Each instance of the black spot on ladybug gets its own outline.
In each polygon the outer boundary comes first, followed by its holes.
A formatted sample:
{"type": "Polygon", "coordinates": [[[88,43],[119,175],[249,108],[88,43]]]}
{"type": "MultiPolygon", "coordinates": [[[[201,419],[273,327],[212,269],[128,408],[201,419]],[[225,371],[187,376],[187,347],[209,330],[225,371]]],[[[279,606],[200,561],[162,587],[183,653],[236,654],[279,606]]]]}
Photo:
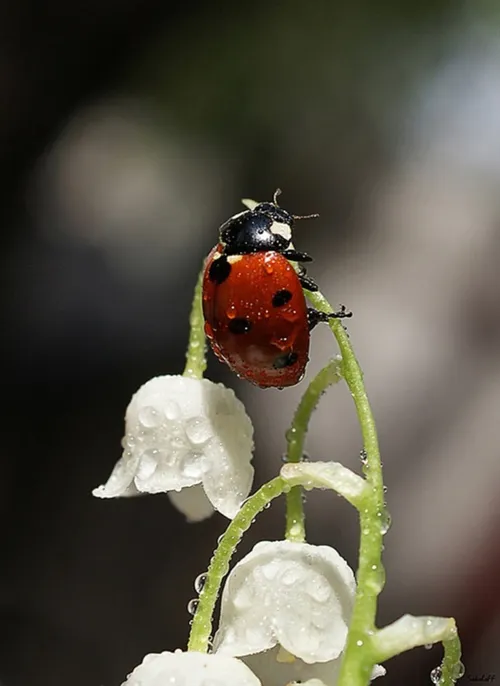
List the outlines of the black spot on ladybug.
{"type": "Polygon", "coordinates": [[[213,260],[211,265],[209,269],[209,280],[218,284],[222,284],[228,277],[231,271],[231,266],[226,257],[222,255],[222,257],[213,260]]]}
{"type": "Polygon", "coordinates": [[[292,293],[285,289],[283,289],[278,291],[273,295],[272,300],[272,305],[277,308],[285,305],[290,301],[292,297],[292,293]]]}
{"type": "Polygon", "coordinates": [[[230,320],[228,327],[230,332],[237,335],[242,334],[249,332],[252,326],[251,322],[245,318],[237,318],[230,320]]]}
{"type": "Polygon", "coordinates": [[[276,369],[280,369],[285,368],[291,366],[297,362],[298,356],[297,352],[290,352],[279,356],[274,360],[273,367],[276,369]]]}

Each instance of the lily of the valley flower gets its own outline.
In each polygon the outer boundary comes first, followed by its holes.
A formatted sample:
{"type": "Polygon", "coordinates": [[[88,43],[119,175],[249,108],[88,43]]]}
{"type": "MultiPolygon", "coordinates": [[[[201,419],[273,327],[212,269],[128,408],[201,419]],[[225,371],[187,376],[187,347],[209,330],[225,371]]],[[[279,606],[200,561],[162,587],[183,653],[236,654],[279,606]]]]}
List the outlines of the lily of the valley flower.
{"type": "Polygon", "coordinates": [[[132,398],[126,412],[126,434],[123,440],[123,454],[106,483],[93,491],[94,496],[105,498],[150,493],[169,492],[174,505],[191,520],[199,520],[209,516],[214,508],[229,518],[233,518],[250,492],[254,471],[251,462],[253,451],[253,427],[243,405],[236,397],[233,391],[206,379],[197,379],[180,376],[155,377],[142,386],[132,398]]]}
{"type": "Polygon", "coordinates": [[[234,658],[194,652],[186,653],[177,651],[147,655],[139,666],[134,669],[122,686],[209,686],[261,686],[259,679],[240,661],[234,658]]]}
{"type": "MultiPolygon", "coordinates": [[[[243,658],[245,662],[266,686],[282,686],[291,683],[317,679],[324,686],[335,686],[339,672],[341,654],[344,648],[353,607],[356,586],[353,572],[343,558],[331,547],[284,541],[258,543],[250,553],[234,567],[227,580],[222,597],[220,625],[214,639],[214,650],[216,654],[243,658]]],[[[386,672],[381,667],[374,670],[373,678],[386,672]]]]}

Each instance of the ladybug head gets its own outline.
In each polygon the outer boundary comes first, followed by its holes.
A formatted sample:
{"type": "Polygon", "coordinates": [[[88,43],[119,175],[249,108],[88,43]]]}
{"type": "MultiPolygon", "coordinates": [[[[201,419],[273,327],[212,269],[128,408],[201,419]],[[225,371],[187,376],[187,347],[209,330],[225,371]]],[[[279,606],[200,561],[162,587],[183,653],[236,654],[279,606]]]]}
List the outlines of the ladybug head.
{"type": "Polygon", "coordinates": [[[221,226],[219,232],[220,241],[224,246],[224,252],[228,255],[252,253],[266,251],[283,252],[290,247],[292,239],[292,229],[294,222],[294,217],[288,212],[276,205],[276,194],[273,202],[265,202],[258,204],[251,210],[247,210],[232,217],[221,226]]]}

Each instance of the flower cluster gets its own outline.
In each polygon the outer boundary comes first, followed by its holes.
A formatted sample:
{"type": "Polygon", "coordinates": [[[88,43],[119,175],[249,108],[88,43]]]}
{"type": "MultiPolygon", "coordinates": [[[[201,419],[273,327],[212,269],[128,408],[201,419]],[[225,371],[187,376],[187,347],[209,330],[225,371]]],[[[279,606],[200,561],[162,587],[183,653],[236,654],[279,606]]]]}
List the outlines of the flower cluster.
{"type": "MultiPolygon", "coordinates": [[[[446,652],[442,664],[433,674],[434,683],[452,686],[464,671],[460,661],[460,644],[453,618],[404,616],[382,630],[375,627],[376,597],[383,588],[382,541],[388,525],[377,436],[360,369],[340,319],[329,320],[342,356],[323,367],[306,389],[287,434],[287,463],[276,477],[248,498],[253,483],[253,427],[243,405],[231,390],[202,377],[206,366],[200,278],[197,286],[190,320],[191,330],[185,375],[153,377],[134,394],[126,412],[123,452],[106,483],[93,490],[95,497],[106,498],[164,492],[189,521],[201,521],[216,510],[232,521],[219,542],[198,595],[187,653],[180,650],[149,655],[129,675],[122,686],[363,686],[386,672],[379,664],[407,649],[442,641],[446,652]],[[343,377],[354,400],[363,438],[363,477],[338,463],[303,463],[304,442],[311,415],[327,388],[343,377]],[[357,587],[353,571],[334,548],[306,543],[301,488],[329,488],[346,498],[360,512],[361,540],[357,587]],[[262,541],[233,567],[222,587],[235,548],[256,517],[272,499],[287,493],[286,541],[262,541]],[[220,589],[222,594],[219,627],[212,638],[213,615],[220,589]]],[[[333,311],[320,292],[310,292],[307,296],[320,313],[333,311]]]]}

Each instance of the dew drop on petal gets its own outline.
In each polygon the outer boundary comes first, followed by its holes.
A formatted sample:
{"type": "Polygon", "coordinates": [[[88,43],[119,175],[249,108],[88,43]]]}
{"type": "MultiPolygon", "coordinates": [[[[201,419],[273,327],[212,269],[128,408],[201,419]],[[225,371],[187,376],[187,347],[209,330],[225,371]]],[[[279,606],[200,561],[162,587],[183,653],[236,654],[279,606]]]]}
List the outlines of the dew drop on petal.
{"type": "Polygon", "coordinates": [[[261,568],[261,572],[265,579],[269,581],[273,581],[278,573],[279,566],[271,561],[270,563],[262,566],[261,568]]]}
{"type": "Polygon", "coordinates": [[[122,440],[122,446],[124,449],[127,448],[133,448],[136,442],[135,436],[132,434],[127,434],[122,440]]]}
{"type": "Polygon", "coordinates": [[[135,477],[141,480],[145,480],[151,477],[157,469],[158,463],[163,455],[159,450],[145,450],[142,456],[135,477]]]}
{"type": "Polygon", "coordinates": [[[241,587],[236,594],[233,599],[233,603],[236,608],[240,609],[250,608],[255,602],[255,597],[254,588],[253,584],[248,584],[241,587]]]}
{"type": "Polygon", "coordinates": [[[209,462],[207,457],[200,453],[188,453],[181,463],[181,471],[184,476],[195,479],[200,478],[209,470],[209,462]]]}
{"type": "Polygon", "coordinates": [[[207,442],[212,436],[212,428],[210,423],[205,417],[193,417],[187,421],[185,428],[186,434],[191,443],[196,444],[202,444],[207,442]]]}
{"type": "Polygon", "coordinates": [[[324,611],[323,607],[319,612],[315,612],[312,616],[311,620],[313,625],[318,629],[325,630],[330,623],[331,619],[328,614],[328,613],[324,611]]]}
{"type": "Polygon", "coordinates": [[[286,586],[290,586],[295,584],[301,579],[302,575],[299,569],[289,568],[282,573],[281,578],[281,582],[286,586]]]}
{"type": "Polygon", "coordinates": [[[164,405],[163,410],[166,418],[170,420],[174,420],[179,418],[180,414],[180,407],[176,402],[172,400],[168,400],[164,405]]]}
{"type": "Polygon", "coordinates": [[[331,595],[331,589],[328,583],[324,578],[318,577],[319,578],[309,579],[306,585],[306,591],[310,597],[318,602],[323,603],[329,599],[331,595]]]}
{"type": "Polygon", "coordinates": [[[156,408],[152,406],[145,406],[140,409],[138,413],[138,419],[141,425],[146,428],[153,428],[157,426],[161,423],[161,418],[160,414],[156,408]]]}

